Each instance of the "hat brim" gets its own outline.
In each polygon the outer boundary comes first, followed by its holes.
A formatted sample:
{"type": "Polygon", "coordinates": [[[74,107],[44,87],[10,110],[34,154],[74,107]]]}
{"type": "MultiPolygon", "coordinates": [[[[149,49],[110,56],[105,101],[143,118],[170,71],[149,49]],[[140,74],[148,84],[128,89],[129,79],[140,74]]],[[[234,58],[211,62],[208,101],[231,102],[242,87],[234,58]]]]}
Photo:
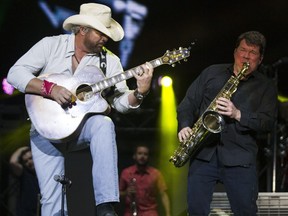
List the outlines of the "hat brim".
{"type": "Polygon", "coordinates": [[[93,28],[101,32],[106,35],[114,41],[119,41],[123,39],[124,35],[124,31],[120,24],[118,22],[111,18],[111,21],[109,29],[105,26],[95,18],[85,15],[74,15],[69,17],[63,22],[63,26],[64,30],[69,31],[71,31],[71,27],[74,25],[81,25],[93,28]]]}

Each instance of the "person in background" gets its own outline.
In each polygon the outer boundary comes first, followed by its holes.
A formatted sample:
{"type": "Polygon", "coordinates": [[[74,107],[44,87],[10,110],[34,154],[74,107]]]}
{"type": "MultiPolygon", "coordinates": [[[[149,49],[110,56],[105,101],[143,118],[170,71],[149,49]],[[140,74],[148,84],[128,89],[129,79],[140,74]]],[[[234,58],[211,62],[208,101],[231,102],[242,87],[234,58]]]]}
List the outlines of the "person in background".
{"type": "Polygon", "coordinates": [[[266,39],[259,31],[249,31],[240,35],[237,40],[234,50],[234,63],[228,64],[218,64],[207,67],[193,82],[189,87],[184,98],[177,108],[178,134],[179,141],[183,142],[193,135],[193,125],[214,99],[231,76],[236,76],[243,67],[244,62],[250,64],[245,76],[240,81],[238,88],[231,98],[226,98],[222,95],[216,99],[216,111],[223,116],[225,122],[224,127],[220,133],[212,134],[205,141],[200,144],[199,150],[190,160],[188,179],[188,210],[189,216],[194,216],[198,215],[205,216],[209,214],[213,191],[217,182],[223,182],[233,212],[235,216],[255,216],[257,213],[258,179],[256,163],[258,147],[256,141],[256,136],[258,132],[270,132],[273,128],[276,117],[277,109],[277,90],[273,81],[258,71],[258,67],[261,63],[263,59],[266,45],[266,39]]]}
{"type": "Polygon", "coordinates": [[[162,202],[163,207],[165,211],[165,216],[170,216],[170,205],[169,198],[167,192],[167,187],[165,182],[163,176],[159,170],[153,167],[148,165],[149,159],[149,148],[144,145],[138,145],[135,149],[133,157],[135,164],[122,170],[120,177],[120,181],[119,185],[120,189],[120,194],[123,199],[125,203],[125,209],[124,216],[158,216],[159,214],[157,209],[158,207],[157,200],[159,195],[162,202]]]}
{"type": "MultiPolygon", "coordinates": [[[[63,22],[63,29],[73,33],[47,37],[39,41],[14,64],[9,71],[7,78],[9,83],[25,94],[35,95],[30,104],[25,106],[29,108],[37,98],[54,102],[54,106],[65,111],[69,115],[69,111],[81,104],[81,100],[88,100],[93,101],[93,107],[103,106],[107,111],[96,114],[88,115],[81,123],[73,135],[60,140],[47,138],[40,134],[35,121],[43,115],[50,115],[40,110],[32,121],[30,136],[32,153],[41,192],[41,208],[42,216],[49,216],[68,215],[66,198],[63,209],[61,200],[62,185],[54,179],[55,175],[65,178],[64,159],[63,151],[58,149],[73,150],[89,147],[93,159],[92,172],[96,212],[96,216],[112,216],[117,215],[113,205],[119,201],[118,159],[114,123],[107,115],[112,107],[120,113],[127,113],[138,108],[149,91],[153,73],[153,66],[148,62],[138,67],[132,73],[136,80],[137,87],[134,91],[129,89],[125,80],[120,80],[114,85],[114,89],[107,99],[109,105],[97,104],[99,96],[89,95],[82,91],[86,98],[79,96],[75,102],[75,93],[65,85],[61,84],[61,79],[54,76],[56,81],[49,80],[49,76],[61,74],[67,78],[63,81],[69,82],[73,76],[78,80],[86,79],[84,83],[93,83],[96,77],[113,77],[124,72],[119,58],[104,46],[111,39],[116,42],[121,40],[124,36],[124,31],[120,24],[112,18],[111,9],[104,4],[87,3],[80,5],[80,13],[69,17],[63,22]],[[45,77],[40,79],[38,75],[45,77]],[[99,73],[100,68],[103,72],[99,73]]],[[[54,130],[48,124],[46,130],[54,130]]],[[[48,133],[53,134],[60,132],[56,130],[48,133]]],[[[54,115],[49,116],[53,119],[57,120],[54,115]]],[[[34,114],[35,106],[33,111],[29,114],[34,114]]],[[[118,81],[114,78],[111,82],[118,81]]],[[[48,122],[42,122],[45,126],[48,122]]]]}
{"type": "Polygon", "coordinates": [[[39,198],[40,192],[37,177],[36,175],[30,147],[25,146],[19,148],[11,155],[9,163],[12,175],[19,180],[19,193],[17,197],[16,206],[16,216],[39,216],[39,203],[40,205],[39,198]]]}

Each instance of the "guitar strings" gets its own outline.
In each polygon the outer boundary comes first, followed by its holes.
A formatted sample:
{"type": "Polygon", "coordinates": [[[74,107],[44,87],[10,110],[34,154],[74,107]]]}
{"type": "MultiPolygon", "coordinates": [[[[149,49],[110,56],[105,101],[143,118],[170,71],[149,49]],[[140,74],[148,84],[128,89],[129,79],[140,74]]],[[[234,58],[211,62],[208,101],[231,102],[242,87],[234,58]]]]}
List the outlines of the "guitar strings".
{"type": "MultiPolygon", "coordinates": [[[[127,79],[126,75],[128,75],[129,71],[135,71],[137,74],[137,70],[138,72],[140,67],[141,70],[141,66],[136,66],[138,67],[135,67],[127,71],[123,71],[123,73],[118,74],[114,76],[115,77],[113,78],[118,77],[120,80],[115,83],[113,84],[115,84],[120,81],[127,79]],[[125,78],[122,77],[124,74],[125,78]]],[[[107,80],[105,79],[95,84],[93,84],[86,86],[80,88],[82,89],[78,89],[78,93],[77,94],[85,91],[89,91],[91,90],[91,86],[96,85],[100,87],[100,91],[101,90],[105,89],[101,87],[101,83],[103,86],[103,82],[105,87],[105,82],[107,82],[107,80]]],[[[155,60],[149,62],[153,65],[154,68],[155,67],[157,66],[154,66],[156,61],[157,60],[159,59],[155,59],[155,60]]],[[[74,58],[77,62],[79,65],[79,62],[75,54],[74,53],[74,58]]],[[[110,85],[108,82],[109,86],[108,87],[113,85],[110,85]]],[[[114,77],[110,77],[110,79],[112,78],[114,77]]]]}

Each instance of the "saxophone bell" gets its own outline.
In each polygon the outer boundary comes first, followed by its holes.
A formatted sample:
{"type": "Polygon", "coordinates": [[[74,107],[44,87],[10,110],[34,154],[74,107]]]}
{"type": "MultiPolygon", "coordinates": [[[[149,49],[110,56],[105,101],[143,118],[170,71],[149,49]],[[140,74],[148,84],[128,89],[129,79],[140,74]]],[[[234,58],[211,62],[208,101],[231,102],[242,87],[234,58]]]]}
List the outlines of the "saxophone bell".
{"type": "Polygon", "coordinates": [[[217,112],[212,110],[209,110],[205,112],[202,117],[202,123],[205,129],[212,133],[220,133],[223,129],[225,125],[225,121],[222,115],[217,112]]]}

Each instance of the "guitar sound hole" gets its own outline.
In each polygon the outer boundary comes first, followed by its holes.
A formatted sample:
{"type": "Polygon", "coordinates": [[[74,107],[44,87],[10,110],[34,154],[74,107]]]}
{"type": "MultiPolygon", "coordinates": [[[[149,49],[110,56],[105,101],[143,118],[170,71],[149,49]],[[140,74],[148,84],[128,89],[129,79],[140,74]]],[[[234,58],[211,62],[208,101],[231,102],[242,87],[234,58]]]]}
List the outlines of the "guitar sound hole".
{"type": "Polygon", "coordinates": [[[81,85],[77,88],[76,93],[77,98],[81,101],[86,101],[90,99],[93,95],[93,92],[91,86],[84,84],[81,85]]]}

